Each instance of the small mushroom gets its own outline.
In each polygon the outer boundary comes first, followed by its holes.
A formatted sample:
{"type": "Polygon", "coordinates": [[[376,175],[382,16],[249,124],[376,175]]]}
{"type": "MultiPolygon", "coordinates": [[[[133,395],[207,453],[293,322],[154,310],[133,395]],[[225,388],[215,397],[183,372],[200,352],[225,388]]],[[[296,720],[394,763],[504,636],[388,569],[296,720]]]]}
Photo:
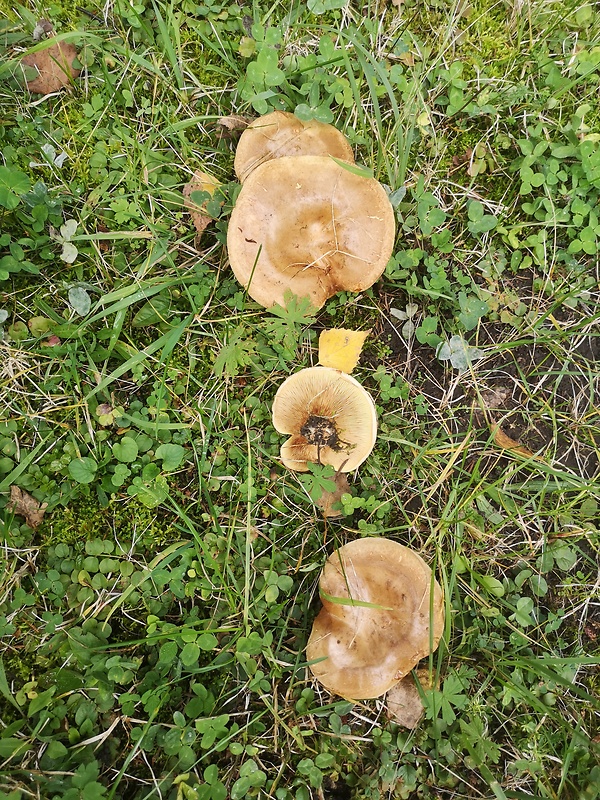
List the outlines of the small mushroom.
{"type": "Polygon", "coordinates": [[[26,82],[27,87],[32,93],[47,94],[58,91],[71,83],[72,79],[80,75],[80,70],[73,67],[73,62],[77,57],[77,49],[73,44],[61,41],[50,45],[44,49],[24,56],[21,60],[21,64],[27,67],[32,68],[37,72],[37,76],[26,82]]]}
{"type": "Polygon", "coordinates": [[[328,298],[341,290],[357,292],[368,288],[381,276],[392,253],[395,236],[395,215],[384,188],[376,180],[351,172],[329,157],[319,156],[281,157],[263,164],[251,172],[243,185],[230,219],[227,242],[230,264],[237,278],[255,301],[268,308],[275,304],[285,305],[284,294],[287,288],[299,297],[308,297],[315,308],[320,308],[328,298]]]}
{"type": "Polygon", "coordinates": [[[288,156],[318,155],[323,156],[330,155],[349,162],[354,162],[353,151],[346,137],[333,126],[313,120],[303,122],[290,112],[274,111],[255,120],[247,127],[240,138],[236,151],[234,167],[237,176],[242,183],[257,166],[272,159],[288,156]]]}
{"type": "Polygon", "coordinates": [[[442,592],[429,567],[416,552],[394,541],[383,538],[364,538],[349,543],[332,554],[326,562],[320,581],[320,591],[323,607],[314,622],[306,652],[312,674],[331,692],[349,699],[367,699],[381,696],[406,675],[424,657],[436,648],[443,633],[444,611],[442,592]]]}
{"type": "Polygon", "coordinates": [[[331,465],[339,472],[349,472],[355,469],[367,458],[375,443],[377,428],[377,420],[374,402],[368,392],[351,376],[339,370],[323,367],[313,367],[303,369],[287,378],[277,391],[273,404],[273,426],[281,433],[291,436],[282,446],[280,453],[284,466],[297,471],[309,471],[308,462],[331,465]]]}

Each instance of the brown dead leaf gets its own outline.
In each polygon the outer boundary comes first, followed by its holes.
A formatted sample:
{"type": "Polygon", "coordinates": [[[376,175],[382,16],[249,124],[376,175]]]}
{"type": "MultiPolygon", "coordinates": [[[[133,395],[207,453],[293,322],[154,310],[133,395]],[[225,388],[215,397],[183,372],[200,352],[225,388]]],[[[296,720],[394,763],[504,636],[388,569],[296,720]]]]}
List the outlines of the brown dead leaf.
{"type": "MultiPolygon", "coordinates": [[[[97,241],[96,245],[101,252],[105,252],[111,248],[109,241],[101,240],[97,241]]],[[[108,227],[102,222],[97,222],[97,231],[100,233],[108,233],[109,231],[108,227]]]]}
{"type": "MultiPolygon", "coordinates": [[[[413,730],[418,724],[423,714],[424,709],[418,689],[412,674],[409,673],[389,690],[386,696],[386,705],[388,718],[400,726],[413,730]]],[[[420,685],[423,689],[430,688],[429,671],[425,669],[419,669],[416,674],[420,685]]]]}
{"type": "Polygon", "coordinates": [[[27,525],[35,530],[41,523],[48,504],[39,502],[25,491],[14,485],[10,486],[10,499],[6,509],[24,517],[27,525]]]}
{"type": "Polygon", "coordinates": [[[213,220],[212,218],[205,213],[206,204],[197,205],[191,198],[191,194],[198,191],[207,192],[212,195],[216,189],[220,186],[220,182],[216,180],[213,176],[206,172],[199,170],[194,173],[194,177],[183,187],[183,195],[185,199],[185,206],[189,211],[196,230],[201,234],[213,220]]]}
{"type": "Polygon", "coordinates": [[[317,506],[321,508],[325,517],[338,517],[343,515],[343,511],[338,509],[334,509],[333,506],[339,503],[343,494],[350,493],[350,486],[347,479],[347,475],[341,472],[337,472],[333,479],[336,485],[336,489],[331,492],[324,491],[318,501],[317,506]]]}
{"type": "Polygon", "coordinates": [[[398,58],[405,66],[409,67],[413,67],[415,63],[415,57],[413,53],[408,51],[398,56],[398,58]]]}
{"type": "Polygon", "coordinates": [[[468,148],[463,154],[459,155],[454,155],[452,159],[452,165],[455,167],[460,167],[464,165],[469,163],[472,157],[473,153],[472,148],[468,148]]]}
{"type": "Polygon", "coordinates": [[[30,92],[46,95],[58,91],[71,84],[72,80],[80,74],[80,70],[73,67],[72,65],[77,56],[77,49],[72,43],[59,42],[39,51],[25,56],[21,60],[22,65],[32,68],[38,75],[25,83],[30,92]]]}
{"type": "Polygon", "coordinates": [[[53,33],[54,28],[52,22],[46,19],[39,19],[32,33],[32,37],[34,41],[39,41],[44,38],[48,35],[53,33]]]}
{"type": "Polygon", "coordinates": [[[217,120],[217,134],[222,138],[233,138],[233,135],[244,130],[249,124],[251,120],[249,118],[238,115],[229,115],[221,118],[217,120]]]}
{"type": "Polygon", "coordinates": [[[513,439],[503,432],[498,424],[492,423],[491,428],[495,444],[501,448],[510,450],[526,457],[530,457],[534,456],[533,452],[527,448],[519,444],[519,442],[513,439]]]}
{"type": "Polygon", "coordinates": [[[108,427],[114,424],[116,413],[112,405],[108,403],[102,403],[97,406],[95,412],[99,422],[104,427],[108,427]]]}
{"type": "Polygon", "coordinates": [[[505,408],[507,398],[508,399],[511,393],[509,388],[501,385],[496,385],[487,389],[483,389],[480,393],[482,403],[485,410],[505,408]]]}

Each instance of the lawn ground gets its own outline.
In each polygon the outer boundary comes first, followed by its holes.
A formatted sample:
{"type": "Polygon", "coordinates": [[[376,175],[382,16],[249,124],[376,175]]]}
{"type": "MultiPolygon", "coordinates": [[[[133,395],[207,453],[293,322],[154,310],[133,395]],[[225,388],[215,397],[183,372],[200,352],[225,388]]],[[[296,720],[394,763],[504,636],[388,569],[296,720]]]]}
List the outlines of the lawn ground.
{"type": "Polygon", "coordinates": [[[599,681],[600,321],[600,15],[596,3],[530,0],[400,3],[311,0],[307,4],[120,0],[88,4],[0,2],[0,799],[109,800],[460,798],[594,800],[600,796],[599,681]],[[361,294],[338,293],[317,312],[297,297],[268,313],[248,297],[229,269],[225,245],[228,219],[239,190],[232,164],[240,125],[275,108],[336,125],[389,194],[398,220],[395,251],[380,281],[361,294]],[[444,590],[446,621],[442,643],[424,666],[424,718],[410,731],[388,720],[384,698],[353,703],[330,694],[312,679],[303,652],[319,605],[318,578],[327,556],[346,541],[381,535],[416,549],[431,566],[444,590]],[[354,374],[375,399],[380,427],[375,450],[350,479],[338,518],[325,518],[316,503],[332,471],[288,472],[278,457],[283,438],[271,424],[271,403],[278,387],[294,370],[317,363],[318,333],[333,326],[371,331],[354,374]],[[81,74],[64,89],[45,96],[28,91],[20,59],[25,51],[43,46],[41,19],[49,20],[58,40],[76,45],[81,74]],[[193,229],[182,189],[199,168],[221,183],[207,209],[212,221],[201,235],[193,229]]]}

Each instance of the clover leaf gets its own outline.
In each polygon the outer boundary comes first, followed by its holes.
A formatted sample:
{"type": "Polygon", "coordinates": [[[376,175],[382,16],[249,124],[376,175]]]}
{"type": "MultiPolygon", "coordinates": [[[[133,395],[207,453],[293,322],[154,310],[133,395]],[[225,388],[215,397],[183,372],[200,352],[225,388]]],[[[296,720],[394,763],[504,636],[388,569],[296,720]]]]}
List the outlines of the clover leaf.
{"type": "Polygon", "coordinates": [[[481,350],[475,347],[470,346],[461,336],[455,335],[447,342],[443,342],[439,344],[436,352],[437,357],[441,360],[450,360],[451,365],[456,369],[463,371],[469,368],[473,362],[485,357],[485,353],[481,350]]]}

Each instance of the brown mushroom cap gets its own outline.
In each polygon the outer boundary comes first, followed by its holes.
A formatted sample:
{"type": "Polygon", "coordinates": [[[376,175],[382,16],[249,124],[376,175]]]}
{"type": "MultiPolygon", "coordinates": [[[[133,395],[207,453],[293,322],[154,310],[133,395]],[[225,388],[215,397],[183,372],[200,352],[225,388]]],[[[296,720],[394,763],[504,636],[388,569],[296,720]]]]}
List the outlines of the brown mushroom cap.
{"type": "Polygon", "coordinates": [[[277,391],[273,404],[273,425],[280,433],[289,434],[290,438],[282,445],[280,453],[284,466],[297,471],[308,471],[308,462],[334,466],[337,471],[348,472],[354,470],[367,458],[375,443],[377,428],[377,420],[374,402],[366,390],[351,376],[338,370],[324,367],[305,368],[287,378],[277,391]]]}
{"type": "Polygon", "coordinates": [[[77,56],[77,49],[73,44],[60,41],[44,49],[24,56],[21,61],[24,66],[34,68],[39,75],[31,80],[27,80],[26,85],[32,93],[47,94],[58,91],[70,84],[72,79],[80,75],[80,70],[72,66],[74,60],[77,56]]]}
{"type": "Polygon", "coordinates": [[[303,122],[290,112],[274,111],[255,120],[247,127],[240,138],[236,151],[234,167],[237,176],[242,184],[255,168],[266,161],[284,156],[329,155],[353,163],[355,159],[350,144],[344,135],[334,126],[312,120],[303,122]]]}
{"type": "Polygon", "coordinates": [[[443,633],[444,611],[442,592],[429,567],[416,552],[396,542],[383,538],[366,538],[351,542],[332,554],[326,562],[320,581],[320,589],[323,608],[315,620],[307,648],[307,655],[313,675],[330,691],[349,699],[367,699],[381,696],[406,674],[424,657],[436,648],[443,633]],[[344,604],[343,599],[357,601],[363,605],[344,604]]]}
{"type": "Polygon", "coordinates": [[[250,296],[266,308],[276,304],[285,305],[284,294],[287,288],[299,297],[308,297],[315,308],[320,308],[326,300],[340,290],[358,292],[370,287],[382,274],[392,253],[395,236],[395,215],[384,188],[375,180],[349,171],[327,156],[298,156],[275,159],[260,166],[251,173],[243,185],[230,219],[227,240],[230,264],[237,278],[247,289],[250,296]]]}

